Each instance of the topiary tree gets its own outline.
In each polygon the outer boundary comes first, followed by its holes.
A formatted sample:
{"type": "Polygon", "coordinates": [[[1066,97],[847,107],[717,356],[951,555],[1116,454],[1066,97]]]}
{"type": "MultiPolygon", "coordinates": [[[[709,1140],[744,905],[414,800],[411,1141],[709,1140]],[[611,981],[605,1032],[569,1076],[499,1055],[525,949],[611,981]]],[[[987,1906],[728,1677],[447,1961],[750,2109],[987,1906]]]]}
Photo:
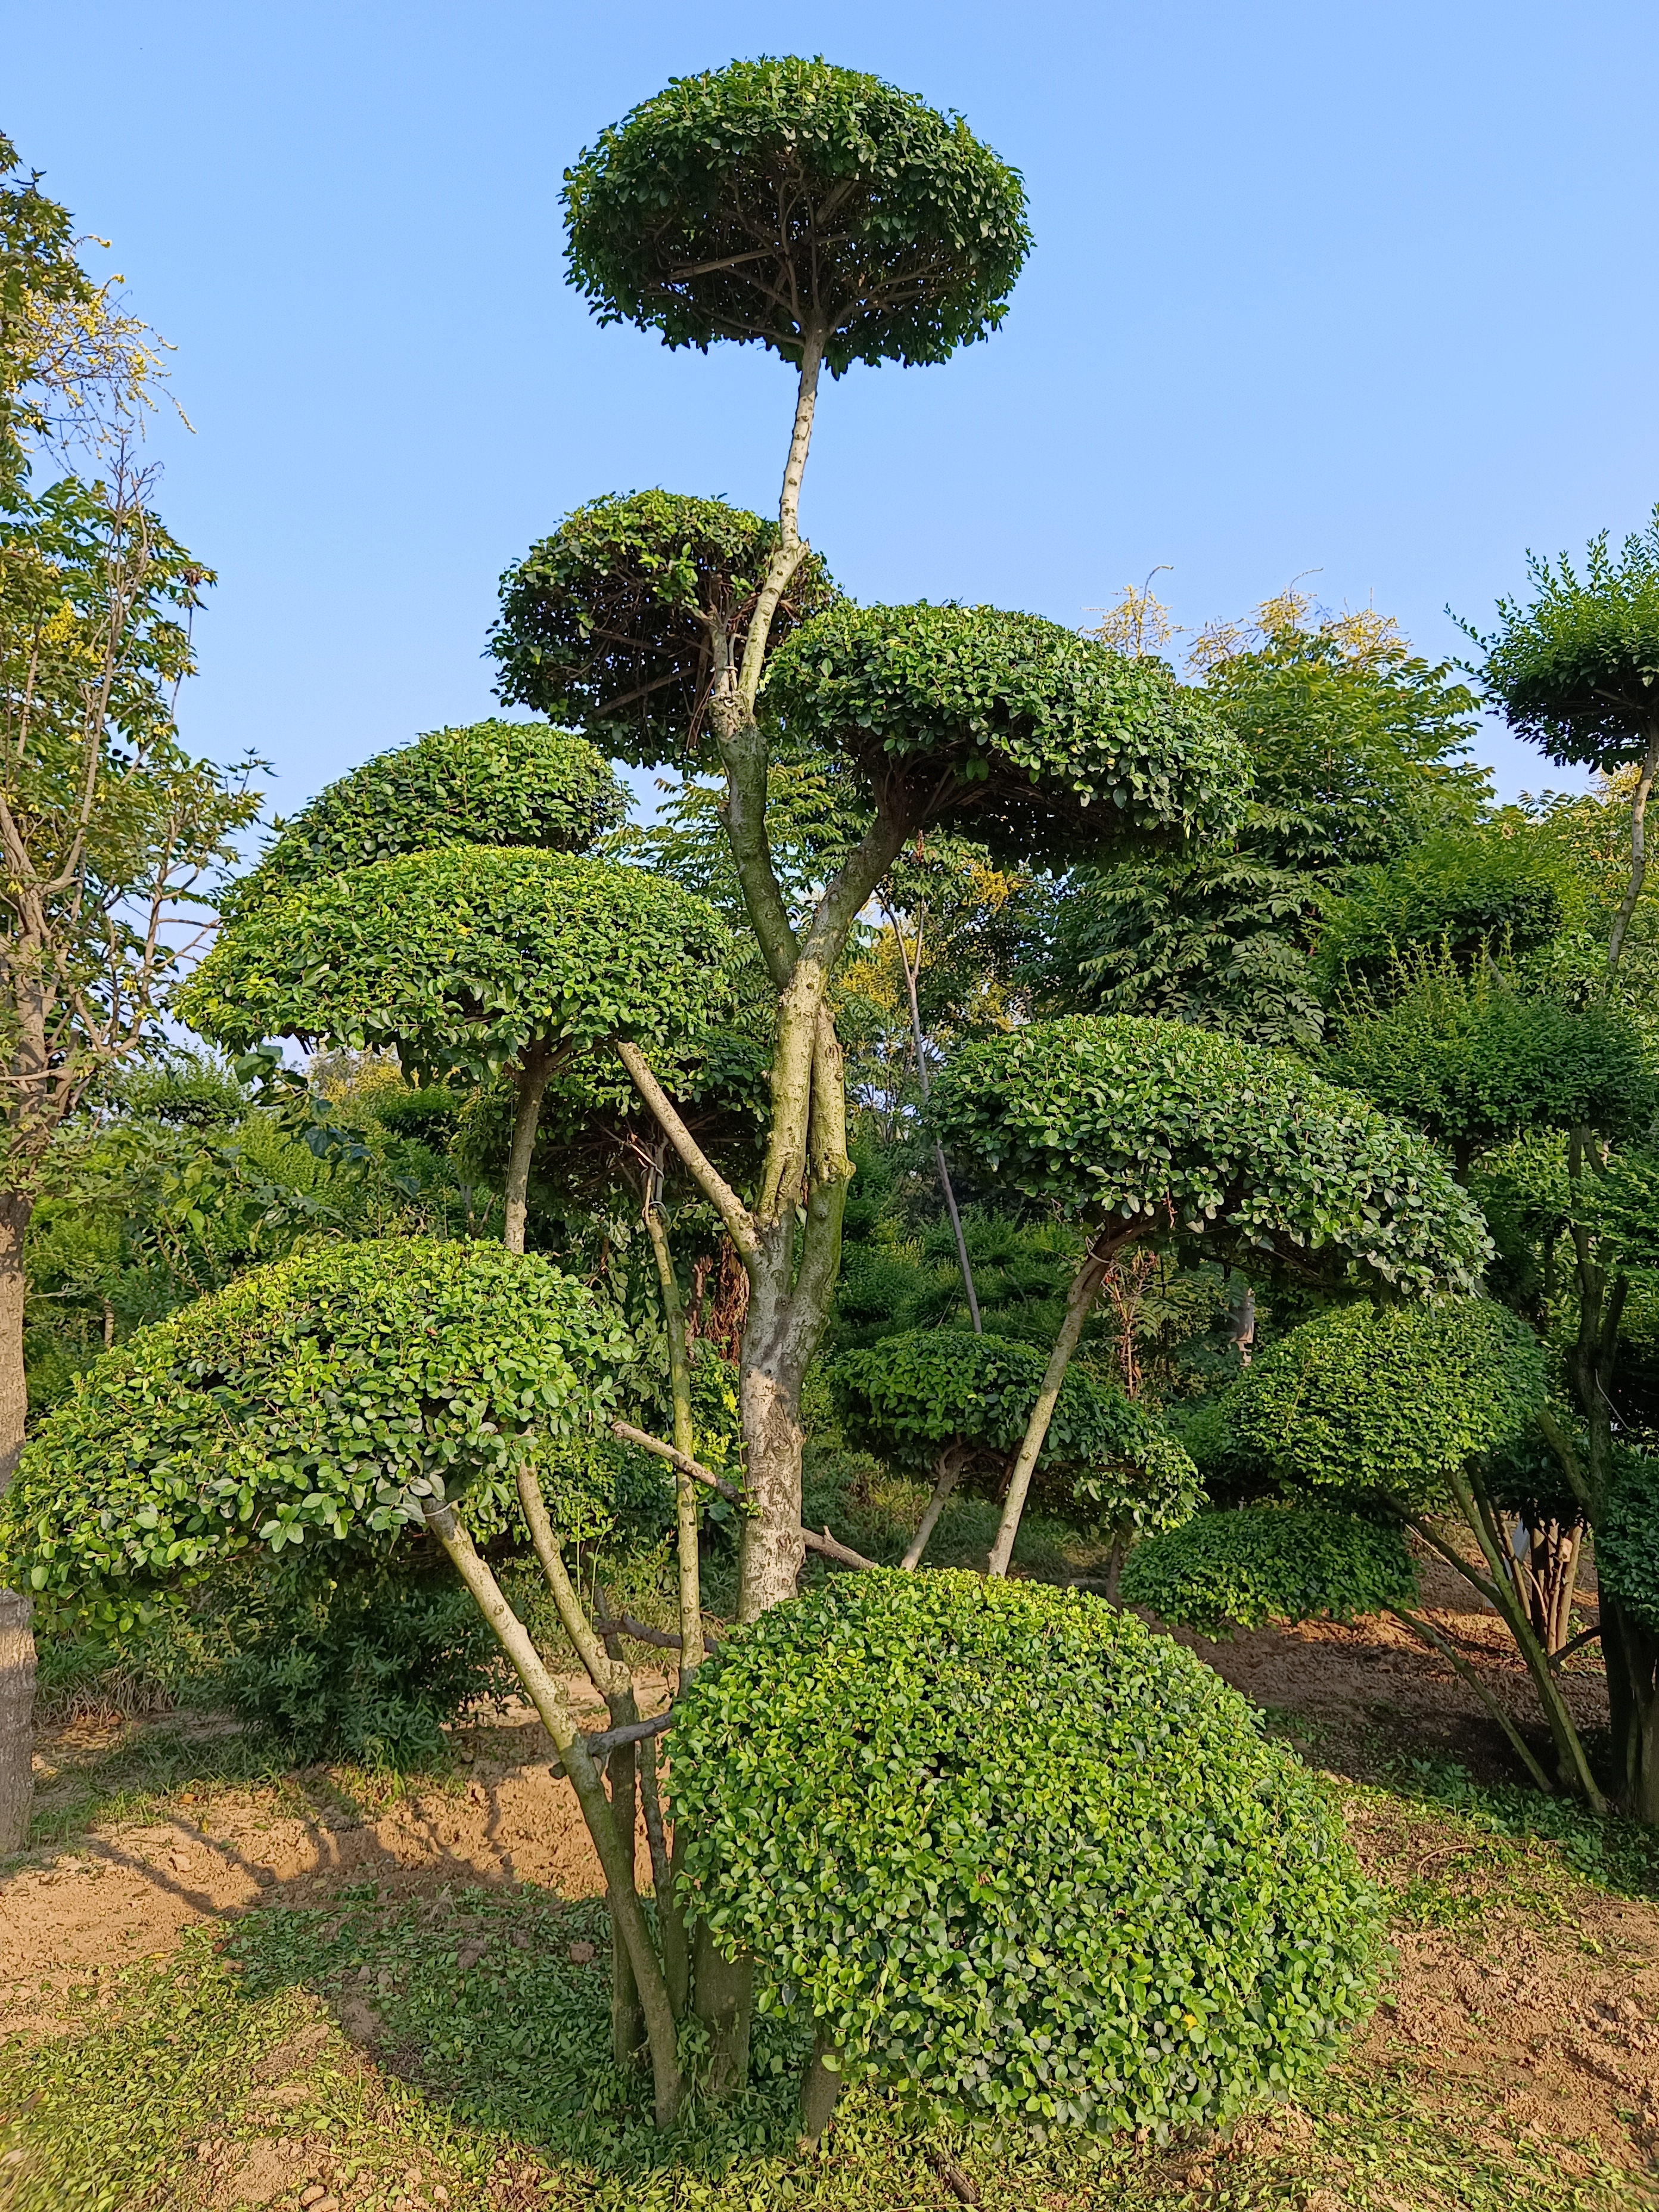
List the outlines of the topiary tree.
{"type": "Polygon", "coordinates": [[[450,843],[532,847],[563,852],[581,852],[622,823],[628,798],[605,757],[584,738],[543,723],[492,720],[428,732],[410,744],[380,753],[329,786],[295,816],[276,823],[276,836],[254,869],[234,886],[222,908],[228,915],[349,868],[450,843]]]}
{"type": "MultiPolygon", "coordinates": [[[[1233,1443],[1255,1458],[1293,1498],[1330,1501],[1373,1520],[1379,1512],[1410,1528],[1501,1614],[1527,1666],[1552,1735],[1561,1781],[1601,1810],[1601,1799],[1553,1666],[1533,1624],[1522,1574],[1502,1516],[1508,1457],[1531,1434],[1548,1390],[1544,1351],[1530,1328],[1490,1299],[1462,1299],[1376,1308],[1362,1304],[1326,1310],[1261,1353],[1230,1390],[1223,1406],[1233,1443]],[[1474,1566],[1437,1524],[1449,1511],[1474,1537],[1484,1570],[1474,1566]]],[[[1504,1727],[1542,1787],[1550,1785],[1505,1720],[1504,1727]]],[[[1249,1541],[1259,1542],[1265,1523],[1251,1523],[1249,1541]]]]}
{"type": "Polygon", "coordinates": [[[861,362],[938,362],[997,325],[1029,243],[1020,183],[964,126],[874,78],[795,58],[736,64],[677,82],[634,111],[572,168],[567,186],[571,274],[604,321],[629,321],[678,346],[729,339],[770,347],[798,370],[795,422],[765,572],[734,542],[745,527],[634,506],[612,552],[590,559],[613,511],[580,510],[507,583],[494,642],[505,697],[598,732],[626,727],[633,758],[684,763],[707,733],[724,778],[722,820],[776,1011],[767,1158],[751,1194],[734,1191],[680,1122],[642,1050],[624,1043],[623,1061],[729,1235],[751,1284],[740,1377],[753,1511],[744,1533],[739,1609],[749,1619],[793,1592],[801,1559],[799,1390],[830,1309],[848,1178],[843,1069],[826,998],[830,977],[859,916],[905,842],[929,821],[969,811],[978,836],[1049,839],[1061,850],[1121,829],[1178,836],[1225,816],[1248,779],[1238,750],[1166,676],[1122,677],[1115,658],[1046,624],[987,610],[825,610],[799,526],[799,500],[821,370],[861,362]],[[775,656],[767,699],[789,750],[845,738],[870,789],[872,817],[843,863],[793,910],[772,861],[767,830],[769,757],[779,748],[760,718],[762,682],[781,609],[785,625],[811,613],[775,656]],[[855,733],[879,724],[883,739],[867,746],[855,733]]]}
{"type": "Polygon", "coordinates": [[[1018,2127],[1169,2130],[1217,2124],[1266,2087],[1289,2088],[1324,2061],[1369,2007],[1379,1954],[1377,1908],[1314,1778],[1262,1733],[1251,1708],[1190,1654],[1104,1602],[1037,1584],[884,1571],[830,1582],[728,1638],[679,1704],[673,1729],[675,1812],[687,1828],[686,1886],[722,1949],[754,1955],[765,2006],[811,2020],[817,2043],[801,2096],[804,2133],[817,2136],[845,2081],[872,2080],[916,2113],[1018,2127]]]}
{"type": "MultiPolygon", "coordinates": [[[[898,1471],[931,1475],[933,1491],[901,1564],[907,1571],[918,1567],[949,1496],[964,1478],[987,1478],[1000,1494],[1043,1379],[1044,1355],[1027,1344],[954,1329],[921,1328],[889,1338],[835,1361],[830,1376],[848,1441],[875,1452],[898,1471]]],[[[1074,1513],[1104,1528],[1112,1546],[1108,1577],[1110,1595],[1124,1554],[1138,1534],[1186,1519],[1197,1504],[1196,1472],[1185,1451],[1142,1407],[1075,1369],[1063,1381],[1037,1463],[1037,1477],[1048,1477],[1074,1513]]]]}
{"type": "Polygon", "coordinates": [[[967,1047],[935,1084],[929,1111],[933,1128],[953,1155],[971,1164],[988,1186],[1085,1223],[1091,1237],[1012,1475],[990,1571],[1006,1575],[1028,1486],[1069,1362],[1109,1266],[1133,1242],[1196,1243],[1221,1258],[1278,1265],[1328,1285],[1348,1282],[1407,1296],[1472,1285],[1492,1248],[1478,1212],[1424,1140],[1287,1058],[1185,1025],[1131,1018],[1076,1017],[1030,1026],[967,1047]]]}
{"type": "Polygon", "coordinates": [[[1632,797],[1630,878],[1613,918],[1607,951],[1607,983],[1616,975],[1630,921],[1646,878],[1645,811],[1659,764],[1659,507],[1645,531],[1628,536],[1618,557],[1611,552],[1606,532],[1590,542],[1582,578],[1565,552],[1557,564],[1529,555],[1530,602],[1499,599],[1498,628],[1487,637],[1469,631],[1486,654],[1482,672],[1490,697],[1501,707],[1511,727],[1537,743],[1553,763],[1591,767],[1607,775],[1628,766],[1637,771],[1632,797]]]}
{"type": "Polygon", "coordinates": [[[272,1555],[369,1564],[401,1531],[421,1531],[441,1546],[520,1677],[559,1751],[604,1869],[615,1938],[612,2038],[620,2057],[648,2043],[659,2120],[672,2118],[683,2091],[675,2036],[687,1993],[686,1947],[648,1759],[636,1778],[656,1875],[659,1936],[653,1936],[635,1890],[635,1742],[661,1732],[662,1721],[641,1722],[632,1673],[607,1647],[578,1600],[562,1557],[566,1542],[594,1538],[643,1505],[663,1522],[670,1508],[659,1460],[624,1454],[607,1432],[632,1343],[586,1288],[540,1261],[479,1243],[399,1239],[318,1247],[247,1275],[106,1355],[33,1440],[0,1518],[0,1559],[33,1589],[63,1596],[166,1585],[262,1546],[272,1555]],[[611,1711],[613,1732],[589,1740],[579,1731],[564,1688],[506,1599],[477,1544],[510,1528],[529,1534],[565,1632],[611,1711]]]}
{"type": "Polygon", "coordinates": [[[1358,870],[1322,915],[1313,964],[1316,981],[1327,997],[1358,988],[1381,995],[1403,974],[1401,960],[1420,953],[1443,957],[1464,971],[1491,959],[1512,960],[1533,952],[1556,937],[1582,902],[1560,859],[1542,838],[1486,831],[1431,836],[1389,863],[1358,870]]]}
{"type": "Polygon", "coordinates": [[[522,1251],[529,1167],[543,1097],[553,1072],[578,1052],[623,1035],[658,1045],[693,1036],[724,1003],[730,947],[725,927],[704,904],[668,881],[604,862],[532,848],[459,844],[376,862],[313,881],[246,907],[193,975],[179,1004],[185,1020],[222,1043],[242,1050],[279,1034],[357,1049],[392,1046],[409,1071],[480,1082],[510,1066],[514,1072],[515,1118],[506,1181],[507,1249],[522,1251]]]}

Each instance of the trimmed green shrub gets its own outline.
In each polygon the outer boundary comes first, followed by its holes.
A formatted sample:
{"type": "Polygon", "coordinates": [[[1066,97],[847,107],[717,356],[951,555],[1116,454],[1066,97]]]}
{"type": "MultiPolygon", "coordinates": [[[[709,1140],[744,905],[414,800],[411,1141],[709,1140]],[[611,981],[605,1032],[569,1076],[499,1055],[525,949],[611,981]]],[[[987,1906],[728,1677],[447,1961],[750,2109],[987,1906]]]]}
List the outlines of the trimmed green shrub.
{"type": "Polygon", "coordinates": [[[126,1580],[167,1581],[262,1542],[274,1553],[326,1539],[362,1541],[419,1518],[421,1487],[461,1498],[464,1517],[480,1538],[507,1525],[520,1455],[534,1454],[554,1506],[574,1534],[604,1526],[630,1502],[617,1488],[646,1478],[598,1429],[633,1346],[586,1288],[540,1261],[486,1244],[406,1238],[315,1247],[245,1276],[103,1357],[31,1440],[0,1512],[0,1562],[39,1589],[82,1591],[126,1580]]]}
{"type": "Polygon", "coordinates": [[[580,851],[623,822],[628,797],[603,755],[586,739],[544,723],[492,720],[425,733],[412,744],[380,753],[325,788],[295,817],[278,823],[276,838],[250,874],[231,888],[224,910],[240,914],[255,902],[356,866],[454,843],[580,851]]]}
{"type": "Polygon", "coordinates": [[[927,2112],[1034,2127],[1186,2128],[1222,2119],[1259,2090],[1292,2088],[1370,2007],[1379,1921],[1329,1801],[1295,1757],[1266,1739],[1250,1706],[1189,1652],[1099,1600],[1034,1583],[877,1571],[836,1578],[733,1633],[679,1700],[671,1737],[675,1815],[686,1836],[686,1897],[721,1948],[756,1959],[763,2005],[811,2016],[848,2076],[874,2079],[927,2112]]]}
{"type": "Polygon", "coordinates": [[[1547,1392],[1543,1347],[1524,1322],[1492,1301],[1470,1299],[1375,1309],[1364,1304],[1328,1309],[1258,1355],[1229,1395],[1226,1419],[1240,1446],[1260,1454],[1282,1479],[1308,1488],[1383,1493],[1408,1510],[1442,1504],[1450,1479],[1471,1461],[1509,1448],[1526,1434],[1547,1392]]]}
{"type": "MultiPolygon", "coordinates": [[[[777,522],[725,503],[653,490],[595,499],[575,509],[501,576],[500,615],[489,631],[489,647],[499,665],[501,696],[599,732],[618,757],[641,765],[690,757],[718,766],[704,714],[712,667],[708,617],[726,619],[738,642],[780,538],[777,522]]],[[[770,635],[775,647],[807,617],[831,603],[837,594],[819,557],[809,551],[793,574],[774,615],[770,635]]]]}
{"type": "MultiPolygon", "coordinates": [[[[1044,1375],[1046,1355],[1029,1345],[960,1330],[923,1328],[882,1340],[867,1349],[846,1353],[830,1366],[830,1378],[848,1443],[878,1454],[896,1471],[933,1475],[942,1454],[954,1446],[974,1451],[979,1471],[1001,1475],[1021,1440],[1044,1375]]],[[[1065,1492],[1065,1504],[1085,1516],[1134,1532],[1184,1518],[1197,1504],[1196,1474],[1189,1456],[1146,1408],[1075,1367],[1065,1376],[1037,1467],[1039,1486],[1046,1476],[1065,1492]]]]}
{"type": "Polygon", "coordinates": [[[1200,1514],[1182,1527],[1149,1537],[1128,1557],[1119,1587],[1122,1600],[1212,1639],[1224,1637],[1236,1626],[1255,1628],[1269,1620],[1347,1620],[1390,1606],[1410,1607],[1418,1600],[1417,1575],[1398,1526],[1317,1509],[1258,1505],[1231,1511],[1200,1514]]]}
{"type": "Polygon", "coordinates": [[[1371,1278],[1406,1291],[1472,1287],[1492,1249],[1480,1214],[1425,1139],[1383,1116],[1364,1099],[1325,1083],[1289,1057],[1179,1024],[1127,1017],[1079,1017],[1030,1025],[965,1046],[933,1084],[928,1120],[950,1157],[998,1186],[1069,1214],[1136,1226],[1149,1237],[1200,1237],[1222,1249],[1264,1250],[1308,1272],[1357,1260],[1371,1278]]]}
{"type": "Polygon", "coordinates": [[[620,1033],[649,1044],[695,1031],[726,1000],[732,940],[712,908],[668,880],[596,860],[532,849],[459,845],[389,860],[300,886],[242,915],[197,970],[178,1001],[180,1015],[204,1033],[242,1048],[269,1036],[324,1037],[355,1050],[395,1045],[410,1071],[484,1079],[544,1038],[591,1045],[620,1033]]]}
{"type": "Polygon", "coordinates": [[[1517,957],[1549,943],[1567,923],[1574,890],[1560,860],[1539,841],[1525,836],[1464,831],[1435,835],[1411,847],[1389,864],[1358,871],[1343,896],[1328,908],[1316,951],[1316,969],[1328,987],[1363,977],[1381,990],[1402,955],[1418,948],[1442,948],[1465,969],[1486,954],[1517,957]]]}
{"type": "Polygon", "coordinates": [[[997,327],[1030,243],[1020,177],[972,136],[960,115],[943,114],[876,76],[798,56],[745,60],[675,80],[607,130],[565,174],[568,275],[604,323],[625,320],[659,333],[669,346],[757,342],[797,361],[804,326],[813,326],[834,375],[856,362],[936,363],[997,327]]]}
{"type": "Polygon", "coordinates": [[[922,821],[944,814],[998,855],[1079,857],[1116,838],[1178,838],[1231,825],[1250,785],[1247,757],[1200,690],[1182,685],[1160,660],[1128,659],[1043,618],[984,606],[855,606],[842,602],[804,624],[772,657],[763,691],[792,743],[842,752],[902,817],[922,821]],[[900,781],[913,787],[903,806],[892,804],[900,781]]]}
{"type": "Polygon", "coordinates": [[[1266,1739],[1250,1707],[1189,1652],[1103,1602],[1049,1587],[963,1574],[873,1571],[834,1579],[729,1637],[680,1699],[670,1736],[675,1819],[686,1838],[684,1894],[723,1952],[754,1954],[761,2004],[812,2018],[847,2077],[874,2079],[915,2107],[972,2121],[1166,2131],[1220,2121],[1259,2091],[1293,2089],[1368,2010],[1378,1956],[1377,1904],[1358,1872],[1333,1805],[1291,1754],[1266,1739]]]}

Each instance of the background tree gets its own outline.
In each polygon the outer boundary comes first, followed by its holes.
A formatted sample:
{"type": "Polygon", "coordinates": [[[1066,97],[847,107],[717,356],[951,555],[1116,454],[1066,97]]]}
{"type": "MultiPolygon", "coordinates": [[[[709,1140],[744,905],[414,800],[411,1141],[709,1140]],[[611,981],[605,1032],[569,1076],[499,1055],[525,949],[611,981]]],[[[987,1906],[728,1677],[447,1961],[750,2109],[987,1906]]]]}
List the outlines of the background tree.
{"type": "Polygon", "coordinates": [[[1499,599],[1498,628],[1487,637],[1469,632],[1484,651],[1483,681],[1513,728],[1538,743],[1551,760],[1611,772],[1626,765],[1636,769],[1630,819],[1630,872],[1626,889],[1614,912],[1607,944],[1607,973],[1609,985],[1617,973],[1629,925],[1646,877],[1646,806],[1659,766],[1659,513],[1646,530],[1627,538],[1619,556],[1612,554],[1605,532],[1589,544],[1582,579],[1565,552],[1556,564],[1529,556],[1530,602],[1499,599]]]}
{"type": "MultiPolygon", "coordinates": [[[[1255,783],[1235,836],[1212,847],[1167,858],[1083,865],[1059,906],[1044,982],[1053,1010],[1160,1015],[1216,1028],[1262,1044],[1312,1044],[1323,1030],[1322,996],[1309,962],[1325,903],[1358,869],[1391,858],[1438,830],[1472,820],[1485,798],[1485,775],[1465,763],[1477,702],[1447,667],[1415,658],[1386,618],[1315,616],[1307,599],[1293,592],[1263,605],[1250,631],[1219,628],[1202,634],[1194,652],[1209,696],[1249,757],[1255,783]]],[[[1138,650],[1150,641],[1142,622],[1113,630],[1119,651],[1138,650]]]]}
{"type": "Polygon", "coordinates": [[[1006,1575],[1027,1489],[1064,1376],[1108,1267],[1126,1247],[1146,1241],[1200,1243],[1224,1258],[1272,1262],[1332,1287],[1386,1287],[1401,1296],[1473,1285],[1492,1247],[1478,1212],[1422,1139],[1280,1056],[1181,1024],[1125,1018],[1073,1017],[969,1046],[936,1085],[930,1113],[953,1154],[1030,1203],[1048,1205],[1086,1224],[1089,1240],[1012,1474],[989,1570],[1006,1575]]]}

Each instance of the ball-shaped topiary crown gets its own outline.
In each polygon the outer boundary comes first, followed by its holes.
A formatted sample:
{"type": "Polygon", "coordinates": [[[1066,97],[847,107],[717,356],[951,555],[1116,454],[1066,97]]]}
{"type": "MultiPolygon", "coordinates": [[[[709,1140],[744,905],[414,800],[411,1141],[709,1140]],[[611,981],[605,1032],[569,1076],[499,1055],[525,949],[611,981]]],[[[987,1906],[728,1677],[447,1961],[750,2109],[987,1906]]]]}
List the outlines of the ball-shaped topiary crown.
{"type": "Polygon", "coordinates": [[[1030,243],[1019,176],[972,137],[964,122],[873,77],[814,59],[787,57],[744,61],[675,81],[604,134],[565,175],[569,276],[604,322],[626,321],[658,331],[670,346],[759,342],[796,361],[805,337],[816,336],[835,374],[855,362],[936,362],[997,326],[1030,243]]]}
{"type": "MultiPolygon", "coordinates": [[[[594,500],[576,509],[501,577],[500,613],[489,635],[503,700],[536,708],[599,735],[611,753],[641,765],[713,757],[703,720],[714,666],[712,621],[718,618],[739,656],[757,594],[781,538],[778,523],[719,501],[654,490],[594,500]]],[[[769,637],[775,646],[836,596],[823,562],[809,551],[793,572],[772,616],[769,637]]]]}
{"type": "Polygon", "coordinates": [[[1450,1480],[1471,1461],[1505,1449],[1527,1433],[1548,1391],[1544,1352],[1533,1330],[1491,1300],[1468,1298],[1374,1309],[1366,1304],[1329,1309],[1259,1354],[1225,1400],[1228,1427],[1244,1449],[1259,1453],[1284,1481],[1301,1487],[1379,1493],[1407,1510],[1440,1504],[1450,1480]]]}
{"type": "Polygon", "coordinates": [[[1376,1914],[1329,1802],[1292,1755],[1266,1740],[1249,1706],[1189,1653],[1103,1602],[1029,1583],[878,1571],[836,1579],[732,1635],[680,1698],[671,1737],[674,1806],[691,1906],[722,1950],[754,1955],[763,2003],[811,2018],[850,2077],[870,2076],[916,2106],[970,2120],[1164,2130],[1216,2122],[1270,2082],[1287,2088],[1320,2062],[1368,2006],[1377,1953],[1376,1914]]]}
{"type": "Polygon", "coordinates": [[[533,849],[457,845],[353,869],[261,902],[229,927],[179,997],[179,1012],[201,1033],[238,1049],[283,1034],[352,1048],[395,1046],[408,1070],[491,1075],[539,1041],[586,1046],[618,1035],[655,1042],[692,1036],[726,1003],[732,940],[713,908],[666,879],[629,867],[533,849]]]}
{"type": "Polygon", "coordinates": [[[492,720],[428,732],[412,744],[380,753],[329,786],[294,817],[278,823],[276,837],[252,873],[234,886],[222,910],[237,914],[258,901],[355,866],[456,842],[580,852],[622,822],[628,798],[605,757],[582,737],[543,724],[492,720]]]}
{"type": "Polygon", "coordinates": [[[1121,1600],[1212,1638],[1221,1638],[1236,1627],[1255,1628],[1272,1620],[1348,1620],[1389,1607],[1408,1607],[1418,1601],[1418,1578],[1399,1525],[1322,1509],[1255,1505],[1235,1510],[1201,1514],[1179,1528],[1152,1535],[1129,1555],[1119,1584],[1121,1600]]]}
{"type": "Polygon", "coordinates": [[[859,608],[842,602],[803,625],[771,659],[763,696],[793,742],[844,753],[896,820],[915,825],[949,817],[999,854],[1067,860],[1126,839],[1174,839],[1229,826],[1249,790],[1250,773],[1244,753],[1200,690],[1182,685],[1161,661],[1129,659],[1040,617],[987,607],[917,605],[859,608]]]}
{"type": "Polygon", "coordinates": [[[1470,1287],[1492,1249],[1480,1213],[1429,1144],[1355,1095],[1323,1082],[1291,1057],[1176,1023],[1126,1017],[1080,1017],[1031,1025],[964,1047],[934,1084],[928,1117],[947,1151],[992,1184],[1131,1234],[1204,1240],[1225,1251],[1261,1250],[1304,1271],[1322,1274],[1352,1265],[1405,1291],[1470,1287]]]}
{"type": "Polygon", "coordinates": [[[247,1274],[106,1355],[32,1439],[4,1502],[0,1555],[34,1588],[68,1590],[185,1575],[259,1541],[275,1548],[326,1540],[362,1542],[419,1517],[411,1484],[459,1496],[476,1534],[495,1533],[514,1512],[514,1469],[520,1455],[533,1455],[553,1502],[584,1533],[615,1510],[625,1462],[595,1431],[616,1396],[616,1372],[634,1357],[630,1342],[585,1287],[538,1258],[514,1255],[492,1244],[400,1238],[313,1248],[247,1274]]]}

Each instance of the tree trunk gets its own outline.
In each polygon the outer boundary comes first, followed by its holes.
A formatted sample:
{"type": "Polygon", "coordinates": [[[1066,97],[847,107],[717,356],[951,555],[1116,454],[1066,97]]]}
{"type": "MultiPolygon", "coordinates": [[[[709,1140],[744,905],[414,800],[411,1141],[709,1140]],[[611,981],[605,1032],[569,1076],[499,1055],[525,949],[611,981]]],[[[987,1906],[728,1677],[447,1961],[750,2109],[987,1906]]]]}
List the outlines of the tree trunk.
{"type": "Polygon", "coordinates": [[[904,1571],[912,1571],[918,1567],[945,1505],[971,1457],[971,1447],[959,1443],[946,1447],[936,1464],[936,1482],[925,1510],[900,1565],[904,1571]]]}
{"type": "Polygon", "coordinates": [[[817,2144],[830,2122],[843,2085],[842,2074],[829,2063],[836,2055],[822,2032],[816,2036],[811,2057],[803,2075],[799,2094],[799,2141],[804,2147],[817,2144]]]}
{"type": "Polygon", "coordinates": [[[740,2094],[748,2084],[753,1971],[751,1960],[741,1955],[730,1962],[717,1949],[706,1925],[700,1923],[696,1931],[692,2002],[696,2016],[707,2026],[711,2036],[707,2092],[714,2099],[740,2094]]]}
{"type": "Polygon", "coordinates": [[[543,1099],[555,1065],[555,1048],[550,1041],[539,1040],[526,1048],[517,1079],[514,1121],[504,1185],[505,1210],[504,1240],[507,1250],[520,1255],[525,1250],[528,1181],[543,1099]]]}
{"type": "Polygon", "coordinates": [[[1650,724],[1647,748],[1632,797],[1631,842],[1632,863],[1626,889],[1616,909],[1610,935],[1606,986],[1611,990],[1621,956],[1628,927],[1644,886],[1646,871],[1645,811],[1659,769],[1659,718],[1650,724]]]}
{"type": "MultiPolygon", "coordinates": [[[[32,1630],[32,1601],[28,1593],[0,1589],[0,1856],[22,1850],[27,1844],[33,1806],[33,1715],[35,1680],[35,1650],[32,1630]]],[[[0,1194],[0,1496],[11,1483],[23,1448],[27,1405],[24,1364],[24,1238],[33,1207],[27,1198],[15,1191],[0,1194]]]]}
{"type": "Polygon", "coordinates": [[[1030,1482],[1071,1359],[1097,1295],[1109,1260],[1097,1254],[1091,1245],[1069,1290],[1065,1318],[1048,1365],[1012,1469],[1000,1523],[989,1558],[988,1573],[994,1577],[1006,1575],[1030,1482]]]}

